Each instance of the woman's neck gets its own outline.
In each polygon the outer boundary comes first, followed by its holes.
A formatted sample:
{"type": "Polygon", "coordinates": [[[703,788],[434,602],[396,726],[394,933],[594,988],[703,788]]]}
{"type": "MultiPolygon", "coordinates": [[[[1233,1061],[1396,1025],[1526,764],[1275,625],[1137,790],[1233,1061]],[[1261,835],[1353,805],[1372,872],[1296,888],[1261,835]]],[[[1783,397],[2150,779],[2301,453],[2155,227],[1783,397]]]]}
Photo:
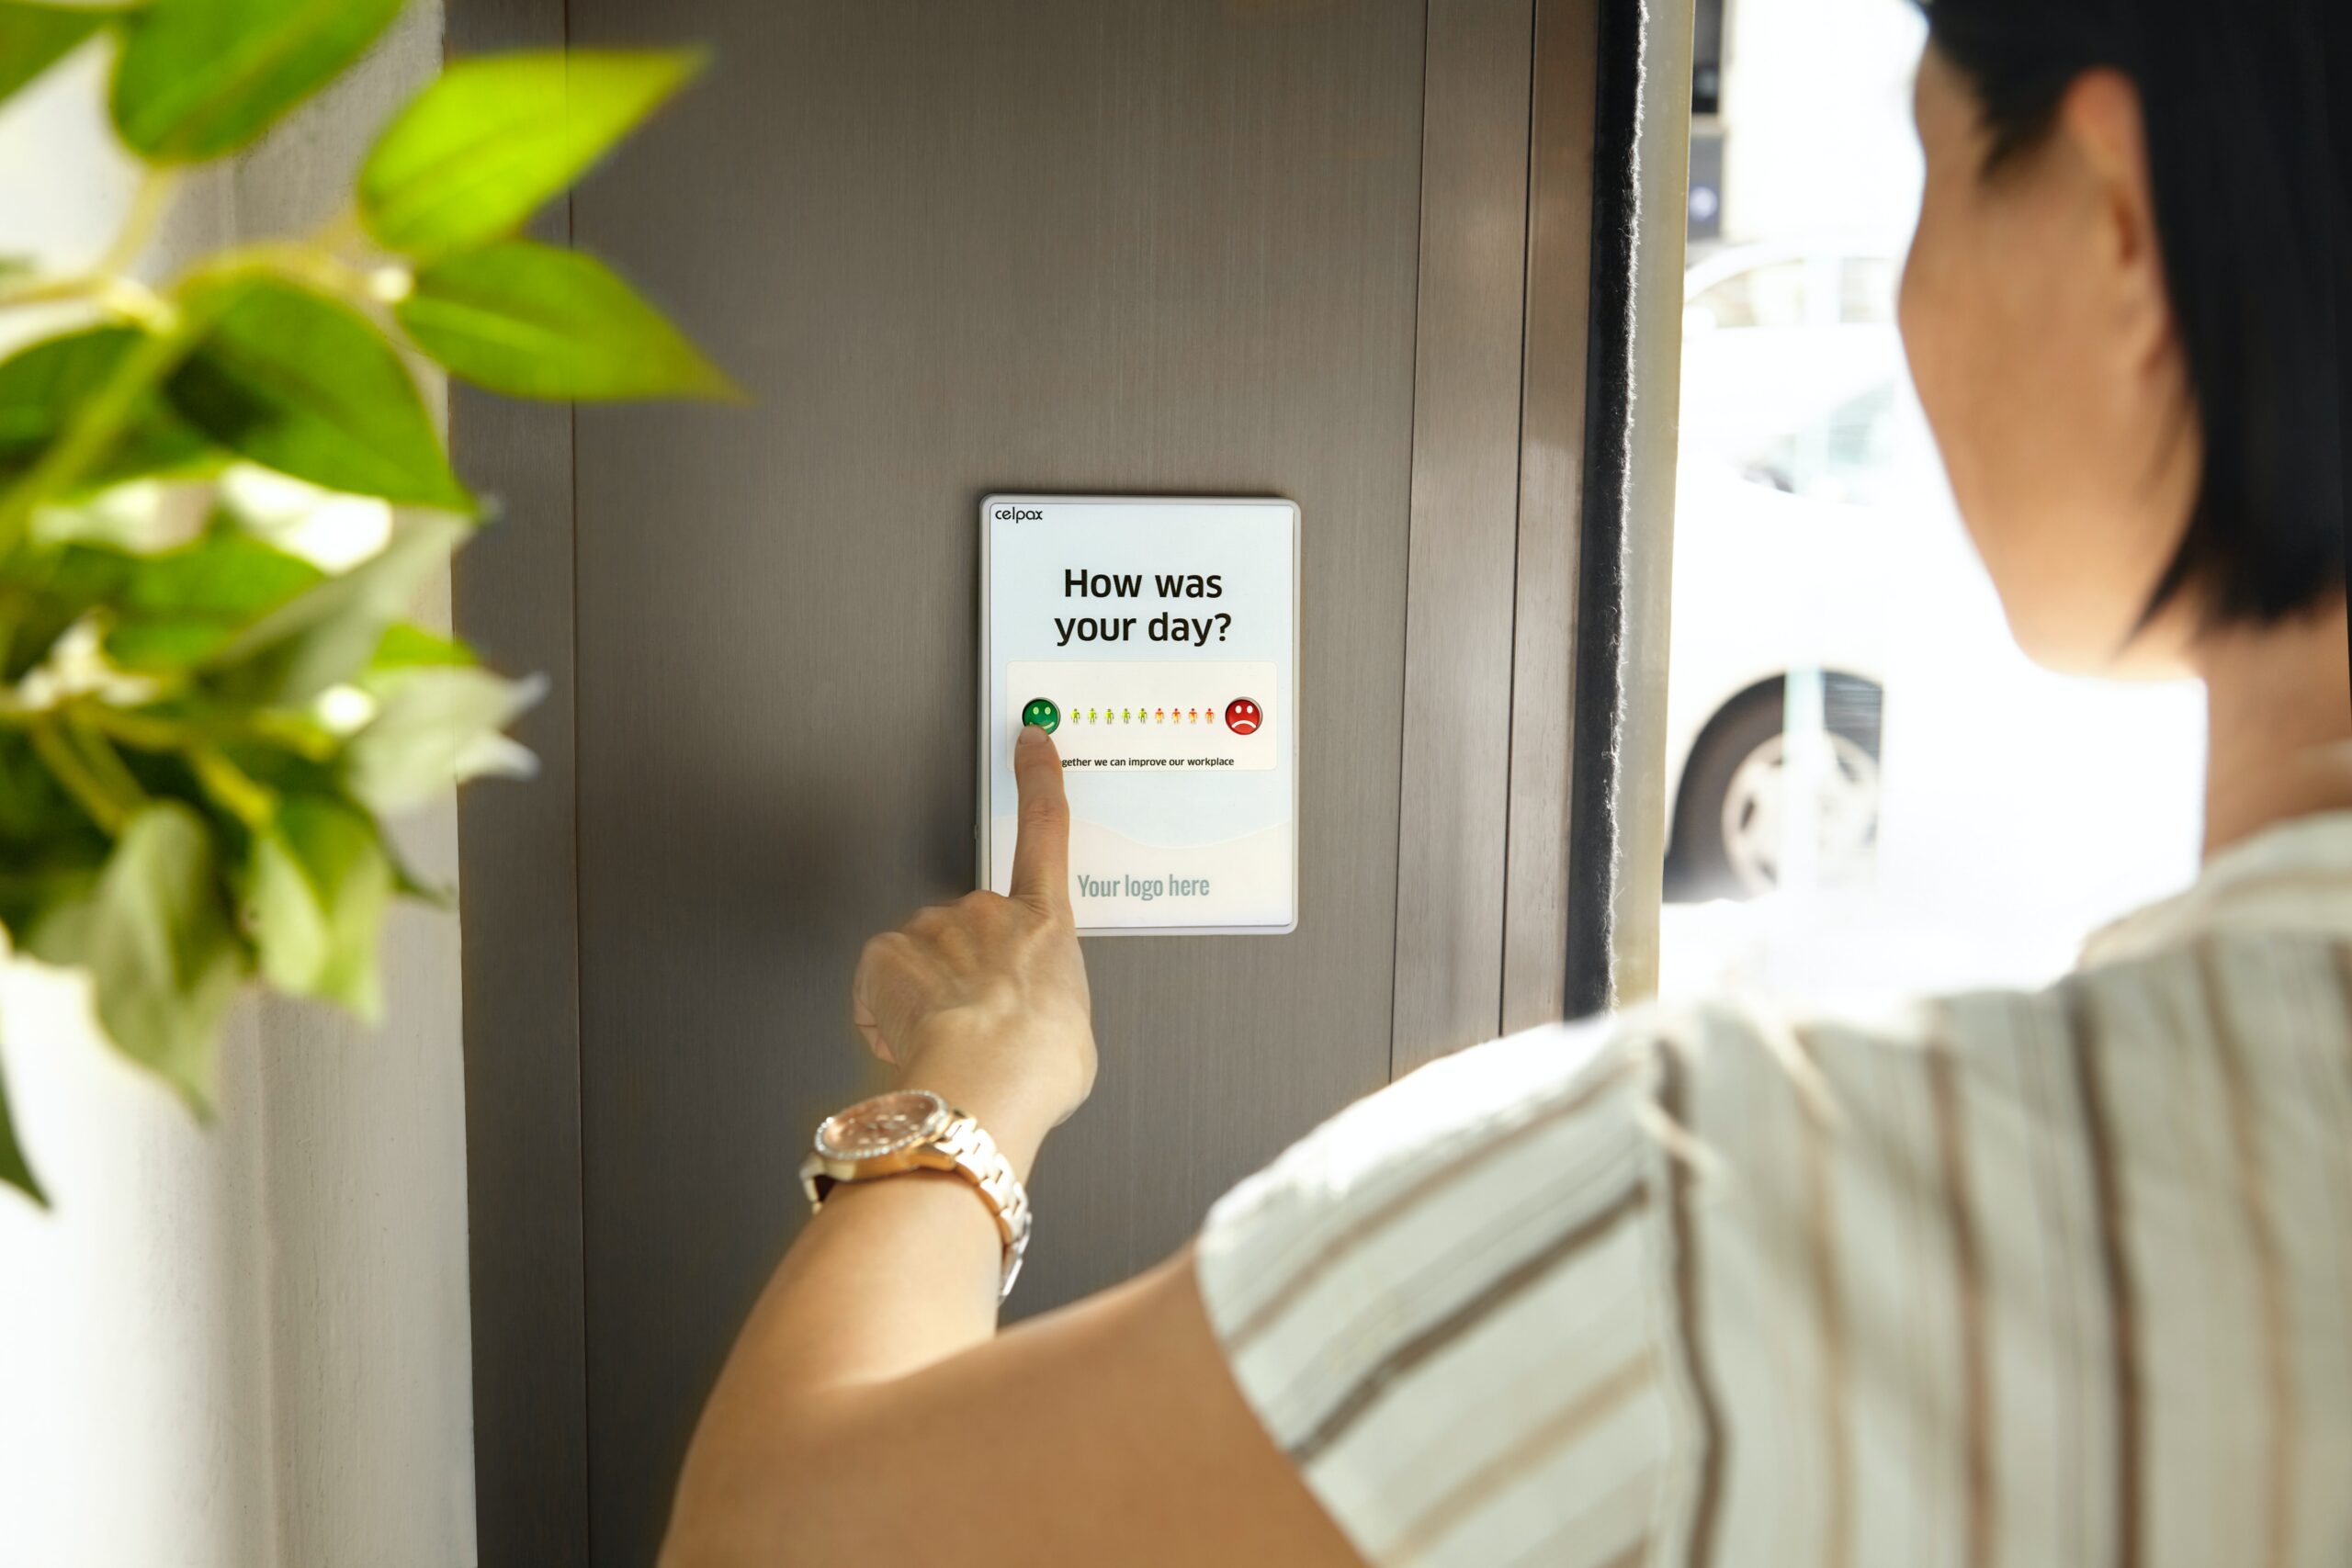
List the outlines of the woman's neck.
{"type": "Polygon", "coordinates": [[[2209,723],[2205,852],[2208,856],[2272,825],[2321,811],[2352,808],[2352,658],[2348,658],[2346,604],[2339,598],[2327,609],[2273,628],[2225,633],[2208,641],[2194,660],[2208,689],[2209,723]]]}

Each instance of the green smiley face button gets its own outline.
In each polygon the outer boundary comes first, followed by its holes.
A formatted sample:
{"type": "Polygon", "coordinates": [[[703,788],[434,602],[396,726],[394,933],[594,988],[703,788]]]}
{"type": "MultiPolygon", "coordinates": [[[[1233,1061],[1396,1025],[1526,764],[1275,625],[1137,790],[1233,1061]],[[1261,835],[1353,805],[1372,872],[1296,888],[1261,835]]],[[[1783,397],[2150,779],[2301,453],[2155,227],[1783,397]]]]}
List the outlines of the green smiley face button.
{"type": "Polygon", "coordinates": [[[1057,704],[1046,699],[1040,698],[1030,701],[1024,708],[1022,719],[1023,726],[1036,726],[1050,734],[1057,729],[1061,715],[1057,704]]]}

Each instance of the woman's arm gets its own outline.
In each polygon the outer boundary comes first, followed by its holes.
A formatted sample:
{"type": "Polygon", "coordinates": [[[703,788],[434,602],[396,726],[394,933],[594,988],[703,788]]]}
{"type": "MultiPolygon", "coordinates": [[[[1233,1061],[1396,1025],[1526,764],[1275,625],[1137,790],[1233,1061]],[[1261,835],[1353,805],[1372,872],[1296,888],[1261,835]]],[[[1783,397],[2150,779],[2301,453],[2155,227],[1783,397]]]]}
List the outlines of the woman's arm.
{"type": "MultiPolygon", "coordinates": [[[[783,1261],[736,1344],[697,1428],[681,1480],[663,1559],[667,1568],[885,1560],[913,1553],[943,1564],[1271,1562],[1342,1568],[1359,1561],[1241,1400],[1205,1317],[1187,1258],[1000,1337],[994,1333],[1001,1248],[989,1210],[960,1178],[926,1172],[838,1188],[783,1261]]],[[[869,943],[854,987],[857,1025],[905,1087],[933,1090],[979,1121],[1024,1181],[1045,1134],[1085,1099],[1095,1071],[1088,996],[1068,897],[1068,811],[1058,758],[1044,731],[1030,728],[1015,749],[1022,811],[1012,897],[978,893],[869,943]]]]}

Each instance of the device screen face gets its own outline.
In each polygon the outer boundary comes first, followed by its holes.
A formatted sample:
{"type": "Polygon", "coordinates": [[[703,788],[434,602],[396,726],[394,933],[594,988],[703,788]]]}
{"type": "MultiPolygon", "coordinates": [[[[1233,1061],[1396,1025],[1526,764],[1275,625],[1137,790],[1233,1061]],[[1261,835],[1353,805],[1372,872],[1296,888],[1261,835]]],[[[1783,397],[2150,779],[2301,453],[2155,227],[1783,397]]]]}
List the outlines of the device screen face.
{"type": "Polygon", "coordinates": [[[1018,806],[1012,748],[1024,722],[1049,728],[1062,758],[1072,812],[1072,897],[1080,928],[1087,932],[1283,932],[1296,926],[1297,508],[1290,502],[991,496],[983,503],[982,881],[1001,893],[1009,886],[1018,806]]]}

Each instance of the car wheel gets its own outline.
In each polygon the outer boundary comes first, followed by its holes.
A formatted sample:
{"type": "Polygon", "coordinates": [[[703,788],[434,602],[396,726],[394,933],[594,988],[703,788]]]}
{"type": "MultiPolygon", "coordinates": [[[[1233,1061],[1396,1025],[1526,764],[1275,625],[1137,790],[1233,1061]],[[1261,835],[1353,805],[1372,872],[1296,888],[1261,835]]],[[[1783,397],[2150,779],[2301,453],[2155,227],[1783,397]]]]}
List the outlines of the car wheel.
{"type": "MultiPolygon", "coordinates": [[[[1785,681],[1775,679],[1745,691],[1716,714],[1693,747],[1677,794],[1672,842],[1666,870],[1667,897],[1676,901],[1755,897],[1779,886],[1786,798],[1785,681]]],[[[1874,870],[1881,787],[1880,767],[1883,692],[1874,682],[1834,673],[1825,681],[1825,716],[1831,755],[1819,784],[1816,868],[1822,886],[1851,886],[1866,883],[1874,870]]]]}

